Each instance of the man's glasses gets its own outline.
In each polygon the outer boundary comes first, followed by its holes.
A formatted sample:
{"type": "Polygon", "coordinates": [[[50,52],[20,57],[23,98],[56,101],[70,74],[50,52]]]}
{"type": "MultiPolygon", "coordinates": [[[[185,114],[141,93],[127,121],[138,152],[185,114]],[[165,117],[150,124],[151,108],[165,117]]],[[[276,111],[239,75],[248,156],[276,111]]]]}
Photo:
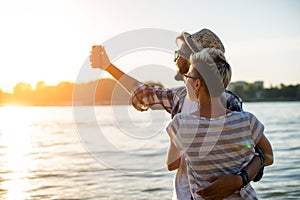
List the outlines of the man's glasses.
{"type": "Polygon", "coordinates": [[[178,60],[180,56],[177,50],[176,52],[175,50],[174,55],[174,62],[178,62],[176,61],[178,60]]]}
{"type": "Polygon", "coordinates": [[[192,76],[190,76],[186,74],[183,75],[186,80],[189,78],[195,79],[193,80],[200,79],[192,76]]]}

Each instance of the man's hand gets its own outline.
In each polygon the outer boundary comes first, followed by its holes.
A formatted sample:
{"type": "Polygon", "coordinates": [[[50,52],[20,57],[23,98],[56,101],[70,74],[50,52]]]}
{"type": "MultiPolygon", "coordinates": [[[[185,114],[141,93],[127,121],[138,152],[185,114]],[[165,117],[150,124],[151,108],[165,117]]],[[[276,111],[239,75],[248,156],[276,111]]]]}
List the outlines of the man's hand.
{"type": "Polygon", "coordinates": [[[90,56],[90,60],[92,68],[98,68],[104,70],[106,70],[109,66],[111,63],[103,46],[99,45],[100,46],[93,46],[92,49],[90,56]]]}
{"type": "Polygon", "coordinates": [[[206,199],[207,200],[217,200],[222,199],[232,194],[238,190],[241,186],[242,185],[242,181],[241,177],[237,175],[226,174],[222,174],[218,176],[213,176],[208,179],[207,181],[211,182],[212,184],[204,188],[199,190],[195,193],[202,196],[202,198],[206,199]]]}

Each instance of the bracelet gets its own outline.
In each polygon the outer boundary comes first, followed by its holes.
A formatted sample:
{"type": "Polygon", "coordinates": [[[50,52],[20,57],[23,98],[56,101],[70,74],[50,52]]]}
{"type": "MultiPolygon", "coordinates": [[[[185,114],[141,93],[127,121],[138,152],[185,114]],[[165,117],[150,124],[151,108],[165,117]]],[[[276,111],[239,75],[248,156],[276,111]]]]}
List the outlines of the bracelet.
{"type": "Polygon", "coordinates": [[[249,182],[248,179],[248,175],[246,171],[244,170],[242,170],[236,174],[242,177],[243,184],[241,188],[239,189],[243,189],[249,182]]]}

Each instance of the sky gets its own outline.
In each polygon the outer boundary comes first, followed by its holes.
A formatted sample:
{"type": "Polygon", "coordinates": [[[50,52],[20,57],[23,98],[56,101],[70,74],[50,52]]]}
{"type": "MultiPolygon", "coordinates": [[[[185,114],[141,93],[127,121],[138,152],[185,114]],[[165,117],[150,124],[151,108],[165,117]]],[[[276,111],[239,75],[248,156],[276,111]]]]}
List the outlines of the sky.
{"type": "MultiPolygon", "coordinates": [[[[32,84],[34,90],[36,82],[43,81],[48,85],[54,85],[62,81],[75,82],[82,67],[89,71],[91,81],[100,76],[99,70],[90,69],[87,61],[92,45],[101,44],[115,36],[130,31],[146,28],[163,29],[178,32],[186,31],[190,33],[196,32],[203,28],[208,28],[217,34],[224,44],[226,51],[225,55],[232,67],[233,73],[232,82],[241,80],[251,82],[263,80],[266,87],[282,84],[300,84],[300,63],[298,59],[300,52],[300,0],[255,0],[251,1],[233,0],[220,1],[216,0],[205,1],[201,0],[122,0],[53,0],[49,1],[29,0],[0,0],[0,88],[4,91],[11,92],[18,82],[24,82],[32,84]]],[[[124,56],[115,62],[122,70],[129,73],[142,65],[166,65],[175,70],[171,53],[161,52],[161,58],[158,52],[154,52],[152,60],[135,54],[124,56]]],[[[153,75],[147,78],[150,79],[157,76],[153,75]]],[[[175,42],[175,38],[170,38],[170,40],[175,42]]]]}

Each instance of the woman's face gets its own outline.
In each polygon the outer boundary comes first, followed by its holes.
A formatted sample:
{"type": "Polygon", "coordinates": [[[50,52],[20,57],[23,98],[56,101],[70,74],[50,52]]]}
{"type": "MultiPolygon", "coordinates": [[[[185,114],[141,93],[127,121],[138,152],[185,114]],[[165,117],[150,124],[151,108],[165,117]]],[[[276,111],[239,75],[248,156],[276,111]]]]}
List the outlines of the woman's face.
{"type": "Polygon", "coordinates": [[[196,95],[195,94],[195,81],[197,78],[193,75],[192,70],[193,70],[193,66],[190,66],[188,73],[184,75],[184,80],[186,87],[188,98],[189,100],[194,101],[198,101],[198,99],[196,95]]]}

